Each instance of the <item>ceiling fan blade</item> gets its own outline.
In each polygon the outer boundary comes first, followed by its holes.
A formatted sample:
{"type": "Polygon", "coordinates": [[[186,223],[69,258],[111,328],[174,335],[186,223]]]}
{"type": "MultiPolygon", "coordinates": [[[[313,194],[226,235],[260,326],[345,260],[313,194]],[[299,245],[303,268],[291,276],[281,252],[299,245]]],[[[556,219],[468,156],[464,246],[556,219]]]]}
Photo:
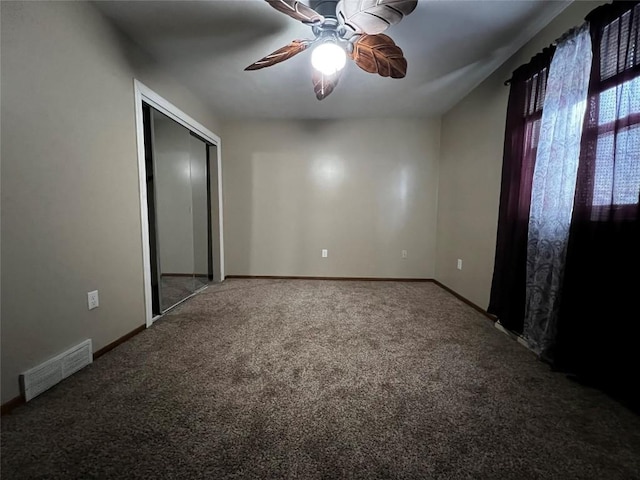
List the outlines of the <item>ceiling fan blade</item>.
{"type": "Polygon", "coordinates": [[[295,19],[308,24],[317,24],[321,23],[325,20],[323,16],[318,13],[314,10],[298,0],[266,0],[273,8],[295,19]]]}
{"type": "Polygon", "coordinates": [[[283,47],[264,57],[256,62],[245,68],[245,71],[250,71],[257,70],[277,64],[289,59],[301,52],[307,49],[311,42],[307,40],[294,40],[294,41],[284,47],[283,47]]]}
{"type": "Polygon", "coordinates": [[[360,68],[369,73],[376,73],[384,77],[399,78],[405,77],[407,69],[407,62],[400,47],[399,48],[389,36],[382,34],[376,35],[361,35],[354,44],[353,51],[350,56],[360,68]]]}
{"type": "Polygon", "coordinates": [[[350,33],[361,34],[363,33],[372,35],[382,33],[390,26],[398,23],[406,16],[413,12],[418,3],[418,0],[341,0],[337,6],[336,11],[339,22],[345,26],[350,33]]]}
{"type": "Polygon", "coordinates": [[[331,94],[339,82],[341,76],[342,70],[336,72],[330,75],[326,75],[321,72],[314,69],[312,79],[317,100],[322,100],[331,94]]]}

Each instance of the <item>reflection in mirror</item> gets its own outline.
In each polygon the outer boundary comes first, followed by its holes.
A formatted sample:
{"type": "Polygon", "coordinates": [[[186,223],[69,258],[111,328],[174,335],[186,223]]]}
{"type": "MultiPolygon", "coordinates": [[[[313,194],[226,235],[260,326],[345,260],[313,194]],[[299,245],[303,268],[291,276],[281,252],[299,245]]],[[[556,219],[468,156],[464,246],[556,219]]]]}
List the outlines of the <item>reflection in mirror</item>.
{"type": "Polygon", "coordinates": [[[208,183],[208,170],[209,144],[192,134],[188,129],[151,107],[147,107],[150,113],[144,127],[149,129],[146,136],[145,148],[151,149],[147,167],[148,172],[153,172],[147,188],[153,193],[149,201],[150,230],[150,237],[153,269],[157,278],[152,283],[154,299],[154,314],[159,314],[176,305],[207,284],[212,275],[210,239],[211,232],[208,183]]]}
{"type": "Polygon", "coordinates": [[[193,242],[194,289],[199,289],[208,283],[210,274],[209,267],[209,233],[210,227],[208,203],[207,152],[208,146],[200,139],[192,135],[190,139],[190,171],[192,196],[193,242]]]}

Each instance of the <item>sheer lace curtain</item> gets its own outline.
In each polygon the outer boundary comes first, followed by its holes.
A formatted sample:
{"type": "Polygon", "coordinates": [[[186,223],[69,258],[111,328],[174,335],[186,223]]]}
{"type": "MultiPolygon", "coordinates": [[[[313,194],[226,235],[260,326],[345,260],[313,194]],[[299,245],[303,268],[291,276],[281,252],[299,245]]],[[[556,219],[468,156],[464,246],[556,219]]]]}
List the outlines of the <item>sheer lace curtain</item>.
{"type": "Polygon", "coordinates": [[[550,66],[533,179],[528,235],[526,275],[526,298],[523,336],[533,350],[543,357],[551,357],[556,335],[560,296],[574,199],[582,130],[587,98],[592,57],[589,27],[586,23],[581,27],[568,33],[559,43],[550,66]]]}

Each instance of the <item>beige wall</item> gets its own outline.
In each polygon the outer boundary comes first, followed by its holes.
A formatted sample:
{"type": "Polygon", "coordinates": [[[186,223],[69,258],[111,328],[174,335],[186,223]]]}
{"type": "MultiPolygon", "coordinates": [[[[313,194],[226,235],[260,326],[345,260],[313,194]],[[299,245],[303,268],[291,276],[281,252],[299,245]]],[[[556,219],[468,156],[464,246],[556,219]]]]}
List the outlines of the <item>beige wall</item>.
{"type": "Polygon", "coordinates": [[[2,201],[2,402],[18,395],[18,374],[84,339],[91,337],[97,350],[144,323],[142,254],[134,112],[133,80],[134,76],[214,132],[218,131],[217,119],[194,96],[156,68],[152,62],[111,28],[90,4],[83,2],[1,2],[2,32],[1,43],[2,201]],[[90,312],[87,308],[87,291],[99,289],[101,307],[90,312]]]}
{"type": "Polygon", "coordinates": [[[586,13],[602,2],[579,1],[572,4],[549,25],[463,100],[442,117],[442,128],[437,233],[437,255],[436,278],[462,295],[485,309],[488,305],[494,261],[506,110],[509,90],[502,82],[511,76],[511,72],[572,27],[581,24],[586,13]],[[463,259],[463,270],[456,270],[457,258],[463,259]]]}
{"type": "Polygon", "coordinates": [[[438,121],[414,120],[370,119],[331,121],[274,121],[232,122],[223,126],[223,174],[226,274],[261,275],[396,277],[434,277],[435,233],[440,126],[438,121]],[[329,249],[328,259],[320,258],[323,248],[329,249]],[[401,258],[402,249],[409,251],[406,259],[401,258]]]}

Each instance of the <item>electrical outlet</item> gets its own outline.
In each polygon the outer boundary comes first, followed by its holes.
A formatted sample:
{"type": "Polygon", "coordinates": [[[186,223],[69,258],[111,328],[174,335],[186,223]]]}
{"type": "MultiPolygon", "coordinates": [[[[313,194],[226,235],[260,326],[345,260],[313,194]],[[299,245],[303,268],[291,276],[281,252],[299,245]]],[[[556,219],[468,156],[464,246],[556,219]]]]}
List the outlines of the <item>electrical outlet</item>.
{"type": "Polygon", "coordinates": [[[95,290],[94,291],[88,292],[88,309],[91,310],[99,307],[99,299],[98,292],[99,291],[95,290]]]}
{"type": "Polygon", "coordinates": [[[321,254],[322,258],[327,258],[328,256],[328,250],[326,249],[322,249],[322,250],[321,254]]]}
{"type": "Polygon", "coordinates": [[[457,268],[458,270],[462,270],[462,259],[457,259],[457,268]]]}
{"type": "Polygon", "coordinates": [[[401,253],[401,258],[406,259],[408,255],[408,254],[407,250],[402,250],[401,253]]]}

